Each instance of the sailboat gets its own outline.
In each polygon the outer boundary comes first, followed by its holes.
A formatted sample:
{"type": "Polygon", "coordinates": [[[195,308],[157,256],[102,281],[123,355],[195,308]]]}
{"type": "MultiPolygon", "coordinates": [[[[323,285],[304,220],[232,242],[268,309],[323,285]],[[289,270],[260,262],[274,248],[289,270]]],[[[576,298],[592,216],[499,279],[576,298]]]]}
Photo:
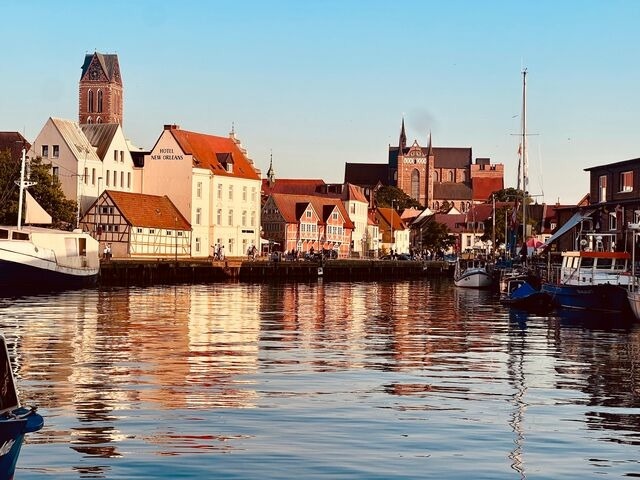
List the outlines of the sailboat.
{"type": "Polygon", "coordinates": [[[640,280],[636,277],[635,264],[636,241],[640,236],[640,223],[630,224],[627,227],[632,233],[632,263],[631,278],[627,293],[627,297],[630,309],[637,320],[640,320],[640,280]]]}
{"type": "Polygon", "coordinates": [[[58,230],[22,224],[23,200],[25,204],[25,223],[50,224],[51,218],[29,193],[25,188],[34,184],[24,180],[25,172],[26,152],[23,147],[19,189],[18,221],[16,226],[0,226],[0,287],[5,291],[71,288],[77,288],[94,285],[97,281],[100,266],[98,241],[85,232],[78,229],[71,231],[58,230]]]}

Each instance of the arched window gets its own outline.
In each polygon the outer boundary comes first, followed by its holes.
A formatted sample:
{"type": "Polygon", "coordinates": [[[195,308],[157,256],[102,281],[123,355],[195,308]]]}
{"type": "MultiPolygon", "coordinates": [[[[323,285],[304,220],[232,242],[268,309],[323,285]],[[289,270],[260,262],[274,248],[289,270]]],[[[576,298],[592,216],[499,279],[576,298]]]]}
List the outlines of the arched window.
{"type": "Polygon", "coordinates": [[[93,121],[92,117],[88,117],[87,120],[87,124],[92,124],[93,122],[93,121]]]}
{"type": "Polygon", "coordinates": [[[88,101],[87,99],[88,105],[88,111],[89,113],[93,113],[94,111],[94,92],[91,90],[89,90],[88,93],[88,101]]]}
{"type": "Polygon", "coordinates": [[[471,209],[471,202],[467,202],[466,209],[469,210],[471,209]]]}
{"type": "Polygon", "coordinates": [[[97,95],[97,112],[100,113],[103,111],[103,92],[100,90],[98,90],[97,95]]]}
{"type": "Polygon", "coordinates": [[[439,182],[439,178],[438,171],[435,171],[434,169],[434,182],[439,182]]]}
{"type": "Polygon", "coordinates": [[[439,203],[440,202],[436,201],[433,203],[433,207],[435,211],[438,211],[439,209],[439,203]]]}
{"type": "Polygon", "coordinates": [[[466,211],[466,204],[463,202],[461,202],[461,213],[465,213],[466,211]]]}
{"type": "Polygon", "coordinates": [[[465,182],[467,181],[467,172],[468,171],[464,170],[462,172],[462,181],[465,182]]]}
{"type": "Polygon", "coordinates": [[[101,117],[97,117],[96,122],[97,124],[101,124],[102,123],[102,119],[101,117]]]}
{"type": "Polygon", "coordinates": [[[415,168],[412,172],[411,177],[411,195],[414,199],[418,200],[420,196],[419,197],[420,181],[420,175],[418,170],[415,168]]]}
{"type": "Polygon", "coordinates": [[[452,170],[450,171],[449,172],[449,182],[454,182],[454,171],[452,170]]]}

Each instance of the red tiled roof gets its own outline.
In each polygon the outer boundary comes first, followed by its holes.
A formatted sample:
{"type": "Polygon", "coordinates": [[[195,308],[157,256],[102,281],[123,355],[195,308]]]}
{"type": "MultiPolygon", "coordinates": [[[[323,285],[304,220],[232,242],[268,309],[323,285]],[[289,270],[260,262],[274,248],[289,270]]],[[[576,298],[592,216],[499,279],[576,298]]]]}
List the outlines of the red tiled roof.
{"type": "Polygon", "coordinates": [[[406,229],[406,225],[403,221],[398,213],[394,209],[390,208],[386,208],[378,207],[377,211],[379,216],[387,223],[385,224],[391,225],[391,221],[393,221],[393,230],[402,230],[406,229]]]}
{"type": "Polygon", "coordinates": [[[300,216],[310,202],[320,219],[321,223],[326,223],[329,214],[337,207],[345,221],[345,228],[353,229],[354,225],[347,213],[341,200],[334,198],[322,196],[283,194],[276,193],[271,195],[280,212],[288,223],[298,223],[300,216]]]}
{"type": "Polygon", "coordinates": [[[266,195],[270,195],[274,193],[301,195],[309,195],[316,194],[318,187],[326,185],[324,181],[320,179],[277,179],[273,185],[269,186],[268,179],[262,179],[262,193],[266,195]]]}
{"type": "Polygon", "coordinates": [[[144,227],[148,227],[183,230],[191,230],[191,226],[167,196],[162,196],[107,190],[103,193],[110,197],[118,209],[130,225],[144,227]]]}
{"type": "Polygon", "coordinates": [[[217,175],[228,176],[259,180],[259,176],[249,161],[239,148],[235,141],[228,137],[222,137],[183,130],[175,126],[171,126],[168,130],[170,131],[184,153],[193,156],[194,166],[211,169],[217,175]],[[233,164],[232,172],[228,172],[221,162],[231,160],[233,164]]]}

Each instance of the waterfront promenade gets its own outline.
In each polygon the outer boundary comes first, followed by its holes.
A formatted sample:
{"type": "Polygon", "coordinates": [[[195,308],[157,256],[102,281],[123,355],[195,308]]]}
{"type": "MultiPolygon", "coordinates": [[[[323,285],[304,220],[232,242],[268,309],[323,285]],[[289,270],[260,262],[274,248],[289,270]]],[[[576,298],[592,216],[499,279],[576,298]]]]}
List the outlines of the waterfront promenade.
{"type": "Polygon", "coordinates": [[[249,260],[242,257],[230,257],[221,261],[209,259],[180,259],[176,261],[166,260],[114,259],[101,262],[100,284],[108,286],[113,285],[147,285],[171,283],[199,283],[232,279],[248,281],[294,280],[305,281],[321,278],[328,280],[378,280],[449,276],[453,275],[453,267],[445,261],[400,261],[365,259],[337,259],[320,262],[310,261],[272,261],[264,259],[249,260]]]}

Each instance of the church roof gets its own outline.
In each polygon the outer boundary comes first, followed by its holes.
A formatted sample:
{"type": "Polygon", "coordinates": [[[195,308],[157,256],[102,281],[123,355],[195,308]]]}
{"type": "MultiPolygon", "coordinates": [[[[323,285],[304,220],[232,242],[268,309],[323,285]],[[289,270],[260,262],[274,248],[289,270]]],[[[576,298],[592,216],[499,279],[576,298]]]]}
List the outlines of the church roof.
{"type": "Polygon", "coordinates": [[[84,77],[94,57],[97,57],[98,61],[109,80],[109,81],[113,81],[121,85],[121,79],[119,73],[119,66],[117,54],[103,54],[96,52],[92,54],[86,54],[81,73],[81,79],[84,77]]]}
{"type": "Polygon", "coordinates": [[[353,184],[366,187],[367,186],[372,187],[380,183],[384,185],[391,185],[389,174],[389,165],[383,163],[379,164],[369,163],[347,163],[345,165],[345,172],[344,181],[353,184]]]}
{"type": "Polygon", "coordinates": [[[275,183],[270,186],[268,179],[262,179],[262,194],[269,195],[276,193],[302,195],[317,194],[319,186],[324,186],[325,182],[320,179],[284,179],[276,178],[275,183]]]}
{"type": "MultiPolygon", "coordinates": [[[[432,147],[432,151],[434,156],[434,164],[435,168],[468,168],[472,163],[472,147],[432,147]]],[[[390,146],[389,149],[389,167],[397,168],[398,162],[399,148],[390,146]]],[[[422,152],[426,157],[429,152],[429,146],[425,147],[421,147],[422,152]]],[[[406,154],[410,148],[403,149],[403,154],[406,154]]]]}
{"type": "Polygon", "coordinates": [[[468,185],[461,183],[450,183],[444,182],[442,183],[434,183],[434,199],[439,200],[443,199],[450,200],[472,200],[472,190],[468,185]]]}

